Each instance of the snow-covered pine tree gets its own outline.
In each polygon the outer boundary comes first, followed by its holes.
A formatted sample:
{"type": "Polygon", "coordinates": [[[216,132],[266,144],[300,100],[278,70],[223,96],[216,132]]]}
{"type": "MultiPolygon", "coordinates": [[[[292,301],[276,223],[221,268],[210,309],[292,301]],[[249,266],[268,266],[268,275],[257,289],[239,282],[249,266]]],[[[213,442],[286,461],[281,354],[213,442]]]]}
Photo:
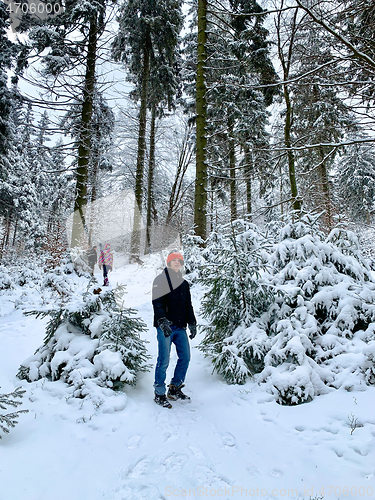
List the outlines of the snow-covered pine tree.
{"type": "Polygon", "coordinates": [[[241,383],[254,374],[257,382],[264,383],[267,391],[273,394],[279,404],[294,405],[309,401],[316,396],[341,387],[349,391],[375,382],[373,363],[375,358],[375,283],[366,259],[362,258],[356,236],[342,227],[335,228],[328,237],[314,228],[316,221],[309,215],[299,221],[285,225],[280,232],[279,242],[265,255],[266,239],[261,237],[255,226],[232,235],[212,234],[208,248],[212,259],[205,269],[201,280],[206,289],[202,304],[203,317],[207,320],[206,335],[199,348],[212,359],[215,370],[231,383],[241,383]]]}
{"type": "Polygon", "coordinates": [[[314,230],[306,220],[285,225],[270,261],[274,269],[273,284],[282,294],[282,298],[277,298],[268,313],[270,345],[264,360],[265,367],[259,378],[276,397],[279,403],[291,405],[309,401],[315,396],[340,387],[350,390],[370,381],[371,377],[368,371],[371,353],[366,357],[367,344],[374,340],[375,318],[375,285],[366,261],[361,257],[355,235],[341,228],[333,230],[327,239],[320,233],[314,230]]]}
{"type": "Polygon", "coordinates": [[[119,296],[125,292],[120,285],[117,289],[103,292],[99,289],[92,288],[77,296],[72,297],[68,303],[56,310],[44,311],[32,311],[26,314],[34,314],[38,317],[52,316],[46,328],[44,343],[35,353],[21,364],[17,377],[31,382],[46,377],[51,380],[62,380],[72,387],[72,396],[78,398],[90,397],[94,385],[101,387],[118,388],[125,384],[135,385],[138,373],[150,369],[146,363],[149,357],[144,340],[140,338],[140,332],[145,330],[146,326],[141,319],[133,316],[137,311],[129,308],[124,308],[119,296]]]}
{"type": "Polygon", "coordinates": [[[375,151],[372,145],[368,144],[354,144],[346,148],[346,153],[337,164],[337,188],[338,202],[343,210],[349,214],[356,222],[360,221],[368,224],[371,220],[371,215],[374,209],[375,183],[375,174],[374,170],[375,158],[375,151]]]}
{"type": "Polygon", "coordinates": [[[202,276],[199,280],[206,289],[202,302],[202,313],[208,324],[203,327],[206,334],[199,347],[212,360],[215,370],[223,375],[229,383],[244,383],[246,378],[263,369],[263,359],[268,343],[266,332],[252,326],[257,318],[261,317],[267,310],[273,300],[273,288],[269,275],[268,256],[269,242],[254,225],[244,221],[238,220],[230,226],[225,227],[219,233],[212,233],[208,241],[206,252],[210,261],[202,271],[202,276]]]}
{"type": "MultiPolygon", "coordinates": [[[[0,409],[5,410],[9,407],[16,408],[22,404],[21,398],[22,399],[26,391],[21,388],[22,387],[18,387],[10,393],[0,394],[0,409]]],[[[4,414],[0,414],[0,430],[7,434],[9,433],[11,428],[14,428],[18,422],[18,418],[21,413],[26,413],[30,410],[24,409],[23,410],[19,410],[9,413],[4,414]]],[[[0,440],[2,437],[0,434],[0,440]]]]}

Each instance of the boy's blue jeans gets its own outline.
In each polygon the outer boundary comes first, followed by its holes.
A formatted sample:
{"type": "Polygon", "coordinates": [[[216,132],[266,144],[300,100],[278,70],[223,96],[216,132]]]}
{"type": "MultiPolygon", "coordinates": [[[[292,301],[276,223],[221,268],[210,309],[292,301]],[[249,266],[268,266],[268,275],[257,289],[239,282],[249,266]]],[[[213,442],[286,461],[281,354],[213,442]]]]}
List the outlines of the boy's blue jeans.
{"type": "Polygon", "coordinates": [[[176,327],[171,325],[172,333],[169,337],[165,337],[161,329],[157,327],[158,352],[158,356],[155,371],[155,380],[154,387],[156,395],[164,395],[166,391],[166,387],[165,382],[167,369],[169,365],[171,346],[172,342],[175,344],[178,358],[171,384],[172,384],[178,387],[184,382],[190,359],[190,347],[186,329],[176,327]]]}

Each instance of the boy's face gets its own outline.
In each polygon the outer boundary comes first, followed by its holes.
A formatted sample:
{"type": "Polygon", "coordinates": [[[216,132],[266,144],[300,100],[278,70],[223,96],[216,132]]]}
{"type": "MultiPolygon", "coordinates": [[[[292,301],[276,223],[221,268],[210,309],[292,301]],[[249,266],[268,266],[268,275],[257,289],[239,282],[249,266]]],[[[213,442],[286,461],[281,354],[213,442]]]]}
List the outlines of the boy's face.
{"type": "Polygon", "coordinates": [[[181,268],[182,267],[181,263],[179,259],[173,259],[169,262],[169,266],[173,271],[178,272],[181,268]]]}

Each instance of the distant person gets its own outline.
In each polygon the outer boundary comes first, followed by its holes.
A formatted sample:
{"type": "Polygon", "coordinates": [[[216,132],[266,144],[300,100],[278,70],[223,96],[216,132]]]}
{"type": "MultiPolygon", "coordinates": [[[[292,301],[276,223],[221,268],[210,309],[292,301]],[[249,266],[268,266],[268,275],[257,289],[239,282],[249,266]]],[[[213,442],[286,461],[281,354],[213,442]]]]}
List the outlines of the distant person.
{"type": "Polygon", "coordinates": [[[108,272],[112,271],[113,265],[113,255],[110,248],[110,244],[108,242],[101,251],[99,257],[98,264],[100,269],[104,268],[103,269],[103,275],[104,281],[103,286],[108,286],[109,284],[108,276],[108,272]]]}
{"type": "Polygon", "coordinates": [[[93,246],[86,254],[88,261],[91,271],[92,276],[94,273],[95,264],[96,264],[98,260],[97,251],[97,246],[93,246]]]}
{"type": "Polygon", "coordinates": [[[182,278],[181,268],[184,264],[183,256],[179,252],[173,251],[167,256],[167,267],[154,279],[152,291],[152,301],[154,312],[154,325],[157,329],[158,355],[155,373],[154,389],[155,393],[154,401],[163,407],[169,408],[173,407],[168,400],[190,400],[190,397],[183,393],[184,382],[190,360],[190,347],[186,329],[188,324],[190,332],[190,339],[194,338],[197,331],[196,320],[192,306],[189,283],[182,278]],[[168,390],[167,397],[165,394],[166,390],[165,379],[170,360],[171,343],[175,343],[178,359],[168,390]]]}

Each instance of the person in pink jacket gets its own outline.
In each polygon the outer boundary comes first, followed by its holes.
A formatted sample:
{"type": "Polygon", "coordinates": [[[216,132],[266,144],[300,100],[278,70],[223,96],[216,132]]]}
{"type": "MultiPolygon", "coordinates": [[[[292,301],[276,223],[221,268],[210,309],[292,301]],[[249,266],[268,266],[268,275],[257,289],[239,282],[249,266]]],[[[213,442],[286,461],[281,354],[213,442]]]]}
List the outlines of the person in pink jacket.
{"type": "Polygon", "coordinates": [[[112,271],[113,263],[113,255],[110,248],[110,244],[108,242],[101,251],[99,257],[98,264],[100,269],[103,268],[103,275],[104,281],[103,286],[107,286],[109,285],[108,274],[109,271],[112,271]]]}

